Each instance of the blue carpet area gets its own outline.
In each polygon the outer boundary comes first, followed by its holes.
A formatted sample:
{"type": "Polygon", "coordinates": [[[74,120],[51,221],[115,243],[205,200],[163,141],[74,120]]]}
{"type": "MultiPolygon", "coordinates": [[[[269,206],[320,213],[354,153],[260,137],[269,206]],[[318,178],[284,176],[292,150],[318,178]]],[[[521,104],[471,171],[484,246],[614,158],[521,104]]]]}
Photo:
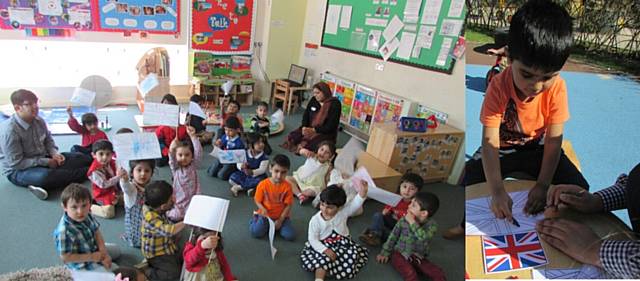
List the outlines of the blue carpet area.
{"type": "MultiPolygon", "coordinates": [[[[68,115],[65,107],[58,107],[54,108],[39,109],[39,116],[45,120],[47,124],[60,123],[67,123],[68,119],[68,115]]],[[[73,113],[76,118],[79,122],[82,115],[90,112],[95,113],[95,107],[79,107],[77,106],[72,108],[73,113]]]]}
{"type": "MultiPolygon", "coordinates": [[[[566,72],[560,74],[566,82],[569,95],[569,103],[571,118],[565,125],[565,139],[570,140],[580,161],[582,170],[591,187],[591,192],[605,188],[612,184],[620,173],[628,173],[640,160],[640,151],[636,142],[640,137],[636,122],[640,119],[640,84],[627,77],[589,73],[566,72]]],[[[482,127],[478,117],[484,96],[484,78],[490,66],[483,65],[468,65],[466,67],[466,138],[466,154],[471,155],[480,145],[481,141],[482,127]]],[[[623,210],[614,213],[629,225],[628,214],[623,210]]]]}

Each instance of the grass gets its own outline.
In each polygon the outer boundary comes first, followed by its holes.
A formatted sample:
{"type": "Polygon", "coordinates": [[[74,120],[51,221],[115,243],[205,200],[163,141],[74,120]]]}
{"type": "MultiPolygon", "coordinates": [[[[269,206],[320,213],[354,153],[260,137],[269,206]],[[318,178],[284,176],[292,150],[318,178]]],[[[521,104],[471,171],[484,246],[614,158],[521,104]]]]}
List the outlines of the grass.
{"type": "Polygon", "coordinates": [[[494,41],[492,35],[488,32],[484,30],[472,28],[470,28],[466,30],[465,35],[465,40],[468,42],[480,43],[482,44],[489,43],[493,43],[494,41]]]}

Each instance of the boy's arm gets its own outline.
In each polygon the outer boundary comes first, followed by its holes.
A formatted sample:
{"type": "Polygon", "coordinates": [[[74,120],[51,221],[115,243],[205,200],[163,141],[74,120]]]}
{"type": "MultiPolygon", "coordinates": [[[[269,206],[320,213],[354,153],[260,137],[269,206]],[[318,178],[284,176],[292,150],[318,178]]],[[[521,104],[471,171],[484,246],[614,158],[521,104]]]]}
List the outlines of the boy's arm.
{"type": "Polygon", "coordinates": [[[81,125],[72,115],[70,115],[67,123],[70,129],[73,131],[82,135],[88,133],[86,130],[86,128],[81,125]]]}
{"type": "Polygon", "coordinates": [[[405,219],[401,218],[396,224],[392,230],[387,240],[383,245],[380,255],[385,256],[383,257],[388,257],[391,253],[399,239],[401,234],[401,223],[406,223],[402,221],[405,219]]]}
{"type": "Polygon", "coordinates": [[[433,237],[437,231],[437,227],[435,223],[427,223],[423,225],[422,226],[415,222],[413,223],[409,223],[409,227],[410,231],[414,234],[417,239],[421,241],[430,241],[433,237]]]}
{"type": "Polygon", "coordinates": [[[528,199],[524,209],[525,212],[529,214],[535,214],[541,212],[546,204],[546,198],[548,190],[560,159],[560,155],[563,136],[563,123],[558,124],[550,124],[547,130],[544,142],[544,149],[542,161],[539,174],[536,183],[529,193],[528,199]]]}
{"type": "Polygon", "coordinates": [[[90,174],[89,179],[92,183],[99,187],[99,188],[104,189],[116,186],[118,183],[121,177],[117,175],[108,179],[106,178],[105,174],[100,171],[96,170],[90,174]]]}
{"type": "Polygon", "coordinates": [[[497,218],[505,218],[511,221],[512,217],[512,201],[505,189],[503,184],[500,165],[499,156],[500,139],[499,138],[499,128],[494,128],[483,126],[482,151],[482,164],[487,184],[488,183],[492,199],[491,202],[491,209],[497,218]]]}
{"type": "Polygon", "coordinates": [[[102,254],[102,259],[99,261],[103,263],[103,264],[108,270],[111,266],[111,257],[110,257],[106,248],[104,239],[100,231],[98,230],[97,229],[95,233],[96,237],[96,242],[98,246],[98,252],[102,254]]]}
{"type": "Polygon", "coordinates": [[[168,224],[166,223],[158,217],[151,217],[147,214],[145,214],[145,218],[148,229],[153,234],[161,236],[168,237],[172,236],[180,231],[185,225],[181,222],[173,224],[168,224]]]}
{"type": "Polygon", "coordinates": [[[256,205],[260,211],[260,215],[264,216],[266,217],[268,213],[267,210],[262,203],[264,196],[263,192],[264,186],[263,182],[262,182],[258,184],[254,197],[254,201],[256,205]]]}
{"type": "Polygon", "coordinates": [[[287,205],[286,206],[281,213],[280,217],[276,220],[279,221],[281,223],[289,216],[291,208],[291,204],[287,205]]]}

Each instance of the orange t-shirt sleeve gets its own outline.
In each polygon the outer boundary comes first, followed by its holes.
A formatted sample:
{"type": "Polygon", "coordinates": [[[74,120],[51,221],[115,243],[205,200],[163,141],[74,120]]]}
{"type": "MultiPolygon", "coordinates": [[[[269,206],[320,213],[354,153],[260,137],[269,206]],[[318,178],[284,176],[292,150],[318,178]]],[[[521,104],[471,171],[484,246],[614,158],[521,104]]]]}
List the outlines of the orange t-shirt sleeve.
{"type": "Polygon", "coordinates": [[[547,117],[546,124],[561,124],[566,122],[569,118],[568,99],[568,95],[565,82],[562,78],[558,77],[551,90],[551,97],[549,103],[549,113],[547,117]]]}
{"type": "Polygon", "coordinates": [[[511,73],[510,67],[508,68],[493,79],[488,88],[482,105],[480,116],[480,121],[485,127],[494,128],[499,128],[501,123],[508,99],[508,95],[504,94],[510,89],[506,89],[503,87],[508,87],[505,82],[505,76],[511,73]]]}
{"type": "Polygon", "coordinates": [[[254,196],[254,201],[257,203],[263,204],[264,198],[264,190],[266,187],[268,181],[266,180],[264,180],[260,182],[256,188],[256,190],[254,196]]]}

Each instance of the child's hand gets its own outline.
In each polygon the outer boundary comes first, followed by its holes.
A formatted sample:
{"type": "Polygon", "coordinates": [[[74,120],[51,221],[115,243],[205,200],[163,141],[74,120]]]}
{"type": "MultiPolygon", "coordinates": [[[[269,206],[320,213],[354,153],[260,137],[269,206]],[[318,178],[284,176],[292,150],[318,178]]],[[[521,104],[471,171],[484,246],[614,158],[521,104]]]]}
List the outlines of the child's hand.
{"type": "Polygon", "coordinates": [[[313,152],[305,148],[302,148],[299,150],[299,154],[307,158],[309,158],[313,157],[313,152]]]}
{"type": "Polygon", "coordinates": [[[391,213],[391,209],[385,208],[382,210],[382,215],[385,216],[389,215],[391,213]]]}
{"type": "Polygon", "coordinates": [[[71,106],[67,106],[66,111],[68,113],[69,117],[73,117],[72,107],[71,106]]]}
{"type": "Polygon", "coordinates": [[[275,222],[275,229],[278,230],[281,228],[284,220],[284,218],[280,217],[282,218],[278,218],[275,222]]]}
{"type": "Polygon", "coordinates": [[[202,248],[207,249],[213,249],[217,247],[219,239],[219,236],[217,235],[212,235],[214,236],[209,236],[203,240],[201,244],[202,248]]]}
{"type": "Polygon", "coordinates": [[[215,145],[218,147],[222,148],[222,141],[219,139],[215,141],[215,145]]]}
{"type": "Polygon", "coordinates": [[[202,121],[202,125],[205,126],[207,125],[207,120],[206,119],[202,121]]]}
{"type": "Polygon", "coordinates": [[[258,124],[258,126],[262,128],[267,127],[271,124],[270,123],[265,121],[259,121],[258,124]]]}
{"type": "Polygon", "coordinates": [[[169,150],[173,153],[177,147],[178,143],[178,141],[177,137],[173,139],[170,145],[169,150]]]}
{"type": "Polygon", "coordinates": [[[415,217],[411,212],[407,212],[404,218],[405,218],[406,221],[410,224],[414,224],[416,221],[415,217]]]}
{"type": "Polygon", "coordinates": [[[385,256],[379,254],[379,255],[376,256],[376,260],[380,263],[387,263],[389,258],[385,256]]]}
{"type": "Polygon", "coordinates": [[[104,252],[98,251],[91,253],[91,261],[96,262],[101,262],[104,258],[104,252]]]}
{"type": "Polygon", "coordinates": [[[529,191],[528,198],[525,206],[523,210],[527,214],[531,215],[535,215],[543,211],[545,206],[546,206],[548,186],[536,183],[533,188],[529,191]]]}
{"type": "Polygon", "coordinates": [[[329,257],[330,261],[332,261],[332,262],[336,260],[337,259],[337,255],[332,250],[327,248],[323,253],[329,257]]]}
{"type": "Polygon", "coordinates": [[[126,170],[123,168],[121,167],[117,170],[116,175],[117,176],[118,176],[126,181],[128,181],[128,174],[126,170]]]}
{"type": "Polygon", "coordinates": [[[358,193],[361,198],[365,198],[367,197],[368,189],[368,182],[364,180],[361,180],[360,183],[360,189],[358,193]]]}
{"type": "Polygon", "coordinates": [[[110,269],[112,265],[112,261],[110,256],[109,255],[105,253],[104,256],[104,257],[100,262],[106,269],[110,269]]]}
{"type": "Polygon", "coordinates": [[[187,133],[191,138],[195,137],[196,131],[194,127],[190,126],[189,125],[186,129],[187,133]]]}

